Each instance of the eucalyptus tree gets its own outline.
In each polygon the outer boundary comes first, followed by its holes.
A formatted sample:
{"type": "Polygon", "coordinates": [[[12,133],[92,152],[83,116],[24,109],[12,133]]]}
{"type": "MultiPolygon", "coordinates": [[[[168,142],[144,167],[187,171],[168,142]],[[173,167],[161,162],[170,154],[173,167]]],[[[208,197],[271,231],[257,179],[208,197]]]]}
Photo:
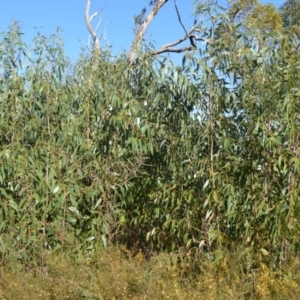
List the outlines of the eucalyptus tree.
{"type": "Polygon", "coordinates": [[[287,0],[280,6],[279,10],[282,17],[284,21],[284,26],[287,27],[298,26],[300,23],[300,12],[299,14],[300,6],[300,1],[298,0],[287,0]]]}
{"type": "MultiPolygon", "coordinates": [[[[223,14],[215,7],[196,5],[196,17],[201,20],[192,33],[201,31],[201,35],[194,38],[203,41],[203,47],[197,51],[194,47],[186,52],[181,66],[176,67],[166,60],[158,60],[159,69],[154,70],[150,53],[141,54],[142,59],[124,69],[135,99],[139,105],[136,121],[142,134],[139,138],[129,139],[133,149],[139,149],[145,160],[139,171],[149,176],[138,176],[131,181],[131,187],[118,200],[122,208],[122,239],[131,243],[151,242],[153,249],[163,248],[170,250],[185,246],[195,249],[204,242],[210,251],[218,245],[233,245],[237,242],[254,248],[264,254],[281,250],[296,236],[286,229],[298,211],[290,207],[283,211],[277,208],[285,205],[287,194],[279,194],[290,185],[283,177],[273,177],[272,169],[278,169],[277,164],[280,160],[280,174],[286,174],[286,167],[292,156],[285,143],[288,138],[285,132],[275,140],[282,121],[281,107],[272,105],[269,99],[276,99],[281,104],[280,94],[274,93],[271,87],[281,75],[274,71],[288,53],[285,49],[289,49],[294,40],[285,41],[285,37],[280,37],[281,19],[273,6],[261,6],[258,2],[252,2],[244,12],[246,20],[242,27],[235,19],[238,14],[223,14]],[[282,150],[287,153],[285,166],[281,165],[283,157],[281,151],[273,151],[280,139],[282,150]],[[261,41],[258,49],[255,41],[261,41]],[[281,61],[280,52],[284,53],[281,61]],[[271,75],[277,74],[274,79],[271,75]]],[[[299,203],[293,196],[289,196],[294,203],[299,203]]],[[[292,177],[294,181],[297,176],[296,170],[292,177]]],[[[277,87],[283,88],[278,80],[277,87]]],[[[152,52],[158,55],[159,49],[152,52]]],[[[297,191],[296,183],[293,194],[297,191]]]]}
{"type": "MultiPolygon", "coordinates": [[[[259,253],[282,259],[299,248],[299,178],[299,59],[297,35],[288,36],[277,30],[271,30],[270,23],[263,28],[251,21],[249,27],[232,18],[232,14],[216,6],[197,4],[194,17],[199,21],[191,31],[185,30],[184,39],[192,38],[191,44],[183,51],[182,64],[176,65],[169,59],[158,54],[172,52],[174,45],[142,52],[138,36],[130,54],[114,57],[109,50],[102,48],[94,29],[90,27],[95,44],[93,56],[83,54],[74,67],[71,81],[66,78],[66,59],[63,53],[61,41],[56,35],[48,39],[38,33],[32,48],[35,54],[31,55],[22,41],[19,27],[13,27],[1,40],[6,47],[0,48],[2,68],[8,71],[1,78],[0,158],[5,162],[0,167],[0,193],[2,202],[0,209],[1,253],[9,256],[10,244],[21,259],[40,254],[48,249],[65,250],[71,252],[89,251],[114,243],[124,243],[131,247],[152,251],[173,251],[185,248],[194,253],[207,252],[212,258],[216,250],[225,247],[232,250],[237,245],[253,249],[259,253]],[[198,50],[192,43],[198,39],[202,42],[198,50]],[[256,48],[256,40],[263,42],[256,48]]],[[[151,11],[153,16],[168,1],[156,1],[151,11]]],[[[145,25],[138,32],[142,35],[150,20],[142,16],[138,22],[145,25]]],[[[247,20],[253,20],[256,7],[259,20],[265,15],[255,6],[247,20]]],[[[87,1],[86,22],[91,21],[87,1]]]]}

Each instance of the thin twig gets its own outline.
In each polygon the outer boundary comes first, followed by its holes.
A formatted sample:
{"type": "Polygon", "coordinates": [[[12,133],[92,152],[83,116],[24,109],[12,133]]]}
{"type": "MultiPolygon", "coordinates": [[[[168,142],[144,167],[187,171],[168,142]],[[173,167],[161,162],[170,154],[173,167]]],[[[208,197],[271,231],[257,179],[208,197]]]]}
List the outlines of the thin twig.
{"type": "Polygon", "coordinates": [[[178,18],[178,19],[184,30],[187,36],[189,36],[189,35],[183,23],[182,24],[181,18],[177,5],[176,0],[174,0],[174,3],[178,18]]]}
{"type": "Polygon", "coordinates": [[[180,13],[177,5],[176,0],[174,0],[174,3],[178,18],[179,21],[185,32],[187,37],[188,37],[193,48],[197,48],[197,46],[194,41],[194,36],[191,36],[191,33],[193,32],[188,33],[181,19],[180,13]]]}

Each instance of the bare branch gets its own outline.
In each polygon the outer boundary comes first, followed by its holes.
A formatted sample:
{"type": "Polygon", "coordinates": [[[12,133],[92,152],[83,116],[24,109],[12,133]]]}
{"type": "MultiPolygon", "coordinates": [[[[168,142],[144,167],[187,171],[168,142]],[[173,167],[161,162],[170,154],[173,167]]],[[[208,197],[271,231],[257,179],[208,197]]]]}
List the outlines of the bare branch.
{"type": "Polygon", "coordinates": [[[107,38],[107,27],[109,23],[106,23],[105,27],[104,32],[101,36],[101,38],[103,38],[106,42],[107,45],[109,45],[109,42],[107,38]]]}
{"type": "Polygon", "coordinates": [[[191,35],[192,32],[188,33],[183,23],[182,22],[179,10],[177,5],[176,0],[174,0],[174,3],[178,18],[179,21],[185,32],[187,37],[188,37],[193,48],[197,48],[197,47],[194,41],[194,37],[192,36],[191,35]]]}
{"type": "MultiPolygon", "coordinates": [[[[199,37],[194,34],[198,30],[194,27],[188,32],[183,23],[181,17],[176,1],[174,0],[175,9],[180,23],[185,32],[185,36],[179,39],[178,41],[167,44],[157,50],[152,51],[145,55],[157,55],[163,53],[169,52],[178,53],[189,51],[197,49],[196,41],[205,41],[203,37],[199,37]],[[189,39],[191,45],[187,47],[177,48],[172,48],[175,46],[187,40],[189,39]]],[[[128,57],[130,62],[133,62],[136,53],[139,45],[141,42],[145,34],[147,29],[152,21],[159,11],[169,0],[157,0],[153,8],[141,23],[139,28],[137,32],[128,57]]],[[[91,24],[94,17],[98,14],[97,12],[90,16],[90,0],[86,0],[85,15],[85,19],[87,27],[92,38],[94,42],[93,51],[100,51],[99,38],[96,33],[99,24],[99,22],[94,30],[91,24]]]]}
{"type": "Polygon", "coordinates": [[[87,44],[82,41],[79,37],[77,37],[79,41],[84,47],[88,49],[88,51],[92,52],[92,51],[89,46],[89,43],[87,44]]]}
{"type": "Polygon", "coordinates": [[[90,16],[90,23],[94,17],[97,16],[98,12],[95,12],[94,14],[90,16]]]}
{"type": "Polygon", "coordinates": [[[161,49],[157,50],[156,51],[151,54],[153,55],[158,55],[164,53],[181,53],[186,51],[190,51],[194,49],[194,46],[187,46],[189,47],[177,48],[164,48],[162,47],[161,49]]]}
{"type": "Polygon", "coordinates": [[[92,19],[97,15],[97,12],[95,13],[91,16],[89,15],[90,7],[90,0],[86,0],[85,15],[85,21],[89,32],[93,39],[94,43],[93,50],[98,51],[100,50],[100,46],[99,39],[94,29],[92,28],[91,23],[92,19]]]}
{"type": "MultiPolygon", "coordinates": [[[[174,3],[178,19],[185,32],[185,36],[181,38],[177,41],[167,44],[157,50],[152,51],[147,55],[158,55],[164,53],[181,53],[187,51],[191,51],[198,48],[195,43],[195,40],[204,41],[204,38],[198,37],[193,34],[196,30],[195,26],[188,32],[185,27],[181,19],[180,13],[177,5],[176,0],[174,0],[174,3]],[[190,40],[191,45],[187,47],[177,48],[172,48],[175,46],[183,42],[188,39],[190,40]]],[[[133,63],[134,58],[137,48],[143,37],[147,28],[159,10],[168,0],[158,0],[155,6],[145,19],[141,25],[137,34],[129,55],[129,60],[133,63]]]]}
{"type": "Polygon", "coordinates": [[[162,47],[163,48],[167,48],[175,46],[183,42],[193,33],[194,29],[193,27],[186,35],[178,40],[178,41],[167,44],[162,47]]]}
{"type": "Polygon", "coordinates": [[[151,22],[154,18],[158,12],[162,7],[162,6],[168,2],[168,0],[157,0],[156,4],[144,20],[141,25],[137,33],[129,54],[129,59],[132,63],[133,62],[135,54],[136,54],[138,46],[142,40],[143,36],[144,36],[147,29],[151,22]]]}
{"type": "Polygon", "coordinates": [[[179,53],[181,53],[187,51],[195,50],[197,48],[192,42],[191,46],[180,48],[171,48],[183,42],[189,38],[190,40],[193,39],[194,39],[198,41],[206,41],[204,38],[195,36],[196,35],[192,34],[195,30],[194,26],[186,35],[177,41],[165,45],[159,49],[152,52],[151,51],[151,55],[156,55],[168,52],[179,53]]]}
{"type": "Polygon", "coordinates": [[[181,20],[181,18],[177,5],[176,0],[174,0],[174,3],[177,14],[179,21],[183,28],[187,36],[188,36],[188,33],[184,25],[181,20]]]}

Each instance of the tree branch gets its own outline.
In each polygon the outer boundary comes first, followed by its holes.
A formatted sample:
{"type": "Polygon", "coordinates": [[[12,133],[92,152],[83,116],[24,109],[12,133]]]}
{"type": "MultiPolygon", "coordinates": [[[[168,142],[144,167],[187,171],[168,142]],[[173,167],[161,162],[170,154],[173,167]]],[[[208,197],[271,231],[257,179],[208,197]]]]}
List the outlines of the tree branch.
{"type": "MultiPolygon", "coordinates": [[[[156,55],[169,52],[178,53],[189,51],[197,49],[196,41],[206,41],[203,37],[199,37],[194,34],[197,30],[195,26],[188,32],[183,23],[181,17],[176,1],[174,0],[175,9],[180,23],[185,32],[185,36],[181,38],[175,42],[169,43],[157,50],[152,51],[145,55],[156,55]],[[172,48],[175,46],[187,40],[188,38],[190,41],[190,46],[186,47],[178,48],[172,48]]],[[[130,62],[133,62],[139,45],[141,42],[145,34],[147,29],[152,21],[159,11],[169,0],[157,0],[153,8],[149,13],[144,19],[139,28],[137,32],[128,57],[130,62]]],[[[99,39],[96,33],[96,29],[98,28],[99,23],[94,31],[91,23],[92,19],[97,16],[97,12],[90,16],[90,0],[86,0],[85,15],[85,19],[87,27],[92,38],[94,42],[93,51],[100,51],[99,39]]]]}
{"type": "Polygon", "coordinates": [[[177,5],[176,0],[174,0],[174,3],[178,18],[178,19],[186,34],[186,37],[188,37],[190,41],[191,45],[193,48],[197,48],[197,47],[194,41],[194,36],[191,35],[192,31],[189,32],[191,33],[188,33],[183,23],[182,24],[180,13],[177,5]]]}
{"type": "Polygon", "coordinates": [[[189,47],[177,48],[170,48],[172,47],[164,48],[162,47],[161,49],[157,50],[150,54],[154,55],[158,55],[164,53],[181,53],[186,51],[190,51],[196,48],[193,47],[195,46],[187,46],[189,47]]]}
{"type": "Polygon", "coordinates": [[[157,0],[157,1],[154,7],[147,16],[142,23],[135,37],[133,44],[129,53],[129,61],[132,62],[133,62],[135,54],[136,54],[137,50],[138,47],[148,27],[158,12],[162,7],[162,6],[168,2],[168,0],[157,0]]]}
{"type": "Polygon", "coordinates": [[[191,41],[191,39],[199,41],[206,41],[204,38],[198,37],[193,34],[192,34],[195,30],[194,26],[185,36],[181,38],[177,41],[165,45],[159,49],[152,52],[151,55],[156,55],[168,52],[179,53],[186,51],[190,51],[193,50],[197,48],[193,41],[193,43],[191,43],[191,46],[180,48],[171,48],[183,42],[189,38],[191,41]]]}
{"type": "Polygon", "coordinates": [[[181,20],[181,18],[177,5],[176,0],[174,0],[174,3],[178,18],[178,19],[186,34],[188,37],[188,33],[184,25],[181,20]]]}
{"type": "Polygon", "coordinates": [[[90,16],[89,14],[90,8],[90,0],[86,0],[85,15],[85,21],[89,32],[92,37],[92,38],[94,42],[93,50],[96,51],[100,51],[100,46],[99,39],[94,29],[92,28],[91,23],[92,19],[97,15],[97,12],[90,16]]]}

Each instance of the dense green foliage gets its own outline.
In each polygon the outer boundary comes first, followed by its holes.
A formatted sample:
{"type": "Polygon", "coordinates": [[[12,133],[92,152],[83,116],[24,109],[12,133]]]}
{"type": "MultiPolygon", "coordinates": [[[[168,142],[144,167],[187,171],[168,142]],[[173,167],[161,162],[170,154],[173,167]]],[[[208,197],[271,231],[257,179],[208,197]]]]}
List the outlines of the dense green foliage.
{"type": "Polygon", "coordinates": [[[210,257],[220,247],[234,249],[238,244],[270,257],[276,263],[299,251],[299,190],[300,178],[299,123],[300,71],[299,36],[296,31],[288,36],[278,32],[257,31],[255,27],[246,28],[230,21],[225,14],[198,6],[196,13],[207,18],[199,26],[206,35],[206,41],[199,51],[185,54],[179,67],[166,58],[153,59],[142,52],[135,64],[130,64],[125,56],[114,58],[109,51],[103,50],[95,60],[84,54],[71,71],[62,49],[62,43],[57,34],[48,38],[38,34],[31,48],[23,43],[19,26],[14,23],[8,32],[2,35],[0,53],[1,72],[0,85],[0,198],[0,252],[2,257],[13,255],[24,262],[35,261],[42,263],[43,253],[52,250],[63,250],[69,253],[87,252],[111,244],[124,244],[131,248],[142,249],[148,256],[159,250],[172,251],[181,249],[195,254],[199,253],[199,245],[205,244],[202,251],[210,257]]]}
{"type": "Polygon", "coordinates": [[[280,12],[282,16],[282,18],[284,22],[285,27],[299,26],[300,24],[300,12],[299,14],[300,6],[300,1],[298,0],[286,0],[282,6],[280,8],[280,12]]]}

